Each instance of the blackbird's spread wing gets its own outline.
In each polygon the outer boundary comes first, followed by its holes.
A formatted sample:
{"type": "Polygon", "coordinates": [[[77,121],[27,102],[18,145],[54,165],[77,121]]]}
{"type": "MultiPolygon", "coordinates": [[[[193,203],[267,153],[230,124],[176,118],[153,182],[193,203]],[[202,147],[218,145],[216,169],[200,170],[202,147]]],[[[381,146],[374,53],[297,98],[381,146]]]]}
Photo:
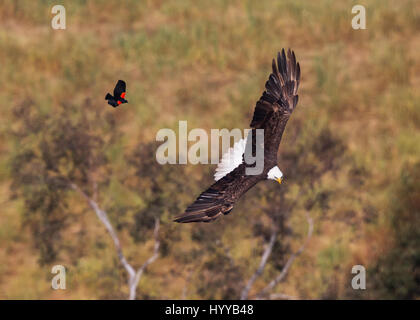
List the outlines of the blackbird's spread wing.
{"type": "Polygon", "coordinates": [[[126,97],[125,96],[126,88],[126,83],[122,80],[118,80],[118,81],[115,87],[114,91],[114,95],[115,99],[122,98],[126,97]]]}
{"type": "Polygon", "coordinates": [[[118,104],[116,100],[114,98],[110,93],[106,93],[108,94],[106,95],[105,100],[107,100],[108,104],[109,104],[114,107],[114,108],[118,106],[118,104]]]}
{"type": "Polygon", "coordinates": [[[112,99],[113,100],[108,100],[108,104],[114,107],[115,109],[118,105],[117,101],[112,99]]]}

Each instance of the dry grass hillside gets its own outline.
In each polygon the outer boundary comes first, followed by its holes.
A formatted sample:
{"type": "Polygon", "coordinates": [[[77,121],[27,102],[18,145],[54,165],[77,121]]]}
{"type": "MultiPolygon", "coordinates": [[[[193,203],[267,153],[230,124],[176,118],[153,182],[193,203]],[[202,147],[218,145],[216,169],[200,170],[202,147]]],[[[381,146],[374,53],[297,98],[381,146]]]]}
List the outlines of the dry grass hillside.
{"type": "Polygon", "coordinates": [[[116,254],[111,238],[81,195],[69,188],[66,178],[78,183],[106,211],[121,241],[124,254],[132,265],[139,268],[153,253],[153,219],[160,219],[158,260],[148,266],[137,287],[137,299],[238,299],[245,285],[257,269],[274,223],[278,229],[270,259],[248,294],[254,299],[284,268],[288,260],[305,241],[308,229],[307,214],[313,219],[314,231],[302,253],[295,259],[286,276],[271,291],[271,298],[329,299],[420,298],[420,234],[420,3],[416,1],[300,1],[296,0],[274,1],[133,1],[60,1],[66,8],[67,30],[52,30],[51,25],[53,1],[29,0],[3,0],[0,9],[0,98],[3,102],[0,131],[0,299],[124,299],[128,297],[127,275],[116,254]],[[279,150],[279,166],[286,176],[282,186],[268,181],[248,192],[229,215],[209,224],[179,225],[171,221],[211,183],[215,165],[157,165],[155,135],[160,128],[178,128],[178,120],[188,120],[188,128],[248,128],[256,101],[262,93],[274,57],[281,48],[293,48],[302,68],[299,103],[288,124],[279,150]],[[113,110],[103,99],[118,79],[126,80],[128,104],[113,110]],[[351,268],[358,263],[367,267],[367,290],[357,292],[351,288],[351,268]],[[67,290],[51,290],[51,266],[62,263],[67,269],[67,290]],[[351,29],[351,7],[363,3],[367,12],[367,30],[351,29]]]}

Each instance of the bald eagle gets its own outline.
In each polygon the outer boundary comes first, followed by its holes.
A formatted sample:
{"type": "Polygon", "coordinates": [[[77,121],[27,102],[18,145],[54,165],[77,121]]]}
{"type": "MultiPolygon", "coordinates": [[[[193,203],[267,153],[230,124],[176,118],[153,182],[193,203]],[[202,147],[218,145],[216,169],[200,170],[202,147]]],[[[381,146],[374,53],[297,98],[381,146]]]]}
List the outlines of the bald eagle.
{"type": "Polygon", "coordinates": [[[271,179],[281,183],[283,174],[277,165],[277,154],[282,135],[288,120],[296,106],[298,101],[297,93],[300,80],[300,67],[296,60],[294,52],[289,49],[286,56],[284,49],[277,54],[277,64],[274,58],[272,64],[272,71],[265,85],[265,90],[256,105],[248,136],[234,144],[233,148],[230,148],[222,158],[216,170],[215,177],[216,182],[200,195],[186,210],[183,214],[175,218],[175,222],[185,223],[194,222],[211,222],[223,214],[225,215],[231,212],[237,200],[251,188],[262,180],[271,179]],[[257,175],[246,175],[246,169],[249,165],[244,161],[244,154],[247,148],[252,147],[255,153],[255,129],[264,129],[264,167],[262,173],[257,175]],[[249,145],[245,142],[252,134],[252,141],[249,145]]]}

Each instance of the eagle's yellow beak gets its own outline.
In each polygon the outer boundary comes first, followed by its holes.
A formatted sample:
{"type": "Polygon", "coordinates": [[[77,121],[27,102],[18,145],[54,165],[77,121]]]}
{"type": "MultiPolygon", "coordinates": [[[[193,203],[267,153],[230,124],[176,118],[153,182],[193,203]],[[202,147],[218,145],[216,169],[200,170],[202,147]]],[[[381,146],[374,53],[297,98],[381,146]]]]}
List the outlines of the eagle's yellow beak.
{"type": "Polygon", "coordinates": [[[277,179],[276,180],[280,185],[282,182],[282,178],[281,177],[277,179]]]}

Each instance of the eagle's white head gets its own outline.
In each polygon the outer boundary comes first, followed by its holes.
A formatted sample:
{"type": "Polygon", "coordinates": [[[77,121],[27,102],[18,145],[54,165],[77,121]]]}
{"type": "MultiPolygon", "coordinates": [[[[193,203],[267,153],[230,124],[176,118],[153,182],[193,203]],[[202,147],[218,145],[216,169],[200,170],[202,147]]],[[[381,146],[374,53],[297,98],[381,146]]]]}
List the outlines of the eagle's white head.
{"type": "Polygon", "coordinates": [[[267,175],[267,179],[270,179],[275,180],[279,183],[281,184],[282,180],[283,174],[279,168],[280,167],[276,166],[272,168],[271,168],[268,173],[267,175]]]}

